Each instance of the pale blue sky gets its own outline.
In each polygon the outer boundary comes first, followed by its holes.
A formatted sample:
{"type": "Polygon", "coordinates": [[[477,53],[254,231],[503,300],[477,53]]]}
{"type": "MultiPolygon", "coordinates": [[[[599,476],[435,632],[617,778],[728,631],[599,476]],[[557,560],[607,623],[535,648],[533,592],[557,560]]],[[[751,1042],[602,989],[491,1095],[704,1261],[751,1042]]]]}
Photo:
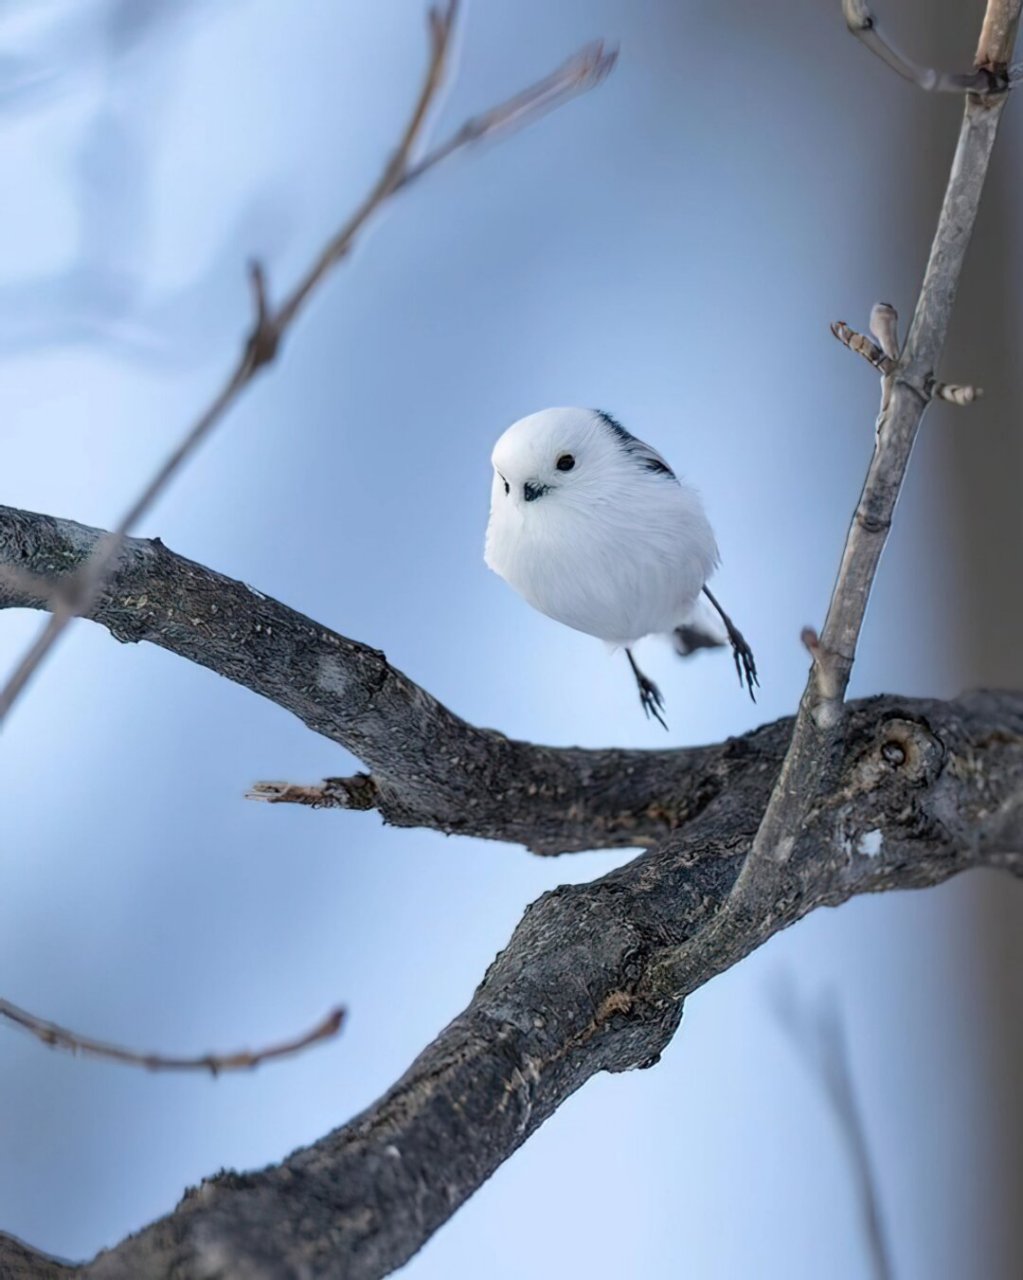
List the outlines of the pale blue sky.
{"type": "MultiPolygon", "coordinates": [[[[661,746],[664,733],[642,717],[623,661],[527,609],[481,562],[492,442],[512,419],[549,403],[600,405],[653,444],[703,491],[725,559],[715,588],[756,648],[764,688],[757,708],[740,694],[729,659],[705,655],[684,666],[652,645],[645,663],[666,693],[672,742],[713,741],[793,710],[806,672],[799,627],[820,620],[870,447],[877,385],[827,334],[830,319],[860,322],[880,295],[908,308],[926,246],[900,244],[876,192],[896,184],[921,101],[847,38],[834,4],[494,0],[470,6],[440,131],[543,73],[596,34],[621,43],[621,63],[608,83],[522,134],[443,168],[392,205],[306,312],[275,369],[253,389],[140,530],[372,645],[468,719],[545,742],[661,746]]],[[[382,827],[375,817],[248,805],[241,796],[256,778],[316,779],[357,765],[274,706],[155,649],[125,647],[80,623],[17,708],[0,742],[0,993],[50,1019],[143,1048],[195,1053],[276,1039],[309,1024],[340,999],[352,1014],[341,1039],[289,1063],[222,1080],[149,1075],[57,1055],[0,1027],[0,1226],[64,1256],[85,1257],[172,1206],[185,1186],[223,1166],[258,1167],[323,1134],[375,1099],[463,1004],[527,904],[547,887],[609,870],[627,853],[540,860],[517,849],[382,827]]],[[[0,102],[0,156],[9,180],[0,210],[0,395],[4,424],[4,502],[107,525],[219,383],[246,326],[245,259],[265,255],[272,283],[289,283],[374,177],[398,130],[424,56],[421,0],[196,0],[180,21],[111,45],[112,0],[0,8],[0,31],[35,76],[0,102]]],[[[848,1171],[827,1105],[770,1010],[770,984],[785,972],[810,994],[830,986],[844,1009],[900,1280],[983,1273],[983,1161],[993,1135],[972,1026],[980,978],[963,924],[967,891],[868,900],[813,917],[692,998],[678,1038],[655,1070],[592,1080],[507,1164],[406,1269],[412,1280],[563,1275],[856,1280],[869,1274],[848,1171]]],[[[943,480],[924,437],[865,632],[853,692],[954,693],[952,658],[942,645],[943,480]],[[900,640],[910,626],[935,642],[912,649],[900,640]]],[[[0,616],[0,659],[12,662],[39,619],[0,616]]],[[[957,104],[935,102],[946,120],[951,153],[957,104]]],[[[964,428],[936,412],[931,433],[964,428]]]]}

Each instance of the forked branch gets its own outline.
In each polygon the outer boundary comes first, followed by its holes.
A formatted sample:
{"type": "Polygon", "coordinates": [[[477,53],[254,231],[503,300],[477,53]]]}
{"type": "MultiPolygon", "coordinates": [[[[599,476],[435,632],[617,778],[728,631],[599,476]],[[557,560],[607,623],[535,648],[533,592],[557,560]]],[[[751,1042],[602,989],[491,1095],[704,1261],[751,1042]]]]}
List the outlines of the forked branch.
{"type": "MultiPolygon", "coordinates": [[[[882,61],[900,76],[926,91],[984,95],[1003,92],[1008,86],[1006,64],[979,58],[972,73],[950,73],[922,66],[898,49],[879,26],[875,14],[865,0],[842,0],[842,10],[849,30],[882,61]]],[[[990,43],[997,44],[997,39],[993,34],[990,43]]],[[[988,8],[1005,8],[1004,4],[988,8]]]]}
{"type": "Polygon", "coordinates": [[[123,541],[262,369],[274,361],[285,337],[306,301],[342,259],[350,253],[363,229],[389,199],[455,153],[495,135],[523,127],[547,111],[600,83],[614,65],[616,54],[598,42],[587,45],[562,66],[532,86],[463,125],[450,138],[422,156],[418,153],[428,117],[444,79],[452,51],[459,0],[448,0],[442,8],[429,10],[430,50],[426,72],[400,140],[373,187],[344,224],[327,243],[285,299],[276,308],[271,305],[264,268],[257,262],[250,264],[249,274],[253,304],[252,328],[237,361],[219,391],[86,563],[80,566],[75,579],[66,579],[49,618],[0,691],[0,726],[22,690],[74,617],[86,614],[122,548],[123,541]]]}
{"type": "MultiPolygon", "coordinates": [[[[378,1280],[406,1261],[554,1111],[594,1074],[653,1065],[678,1028],[683,997],[715,975],[720,956],[705,950],[683,988],[668,996],[657,975],[687,937],[696,937],[725,901],[754,836],[772,782],[758,732],[733,745],[742,765],[732,778],[726,796],[645,855],[594,882],[564,886],[533,903],[463,1011],[424,1050],[401,1079],[366,1112],[276,1166],[246,1174],[221,1173],[186,1195],[173,1212],[82,1268],[87,1280],[134,1280],[142,1276],[214,1274],[210,1259],[230,1260],[219,1274],[378,1280]]],[[[849,736],[835,761],[835,785],[800,831],[768,932],[775,933],[820,906],[833,906],[856,894],[937,884],[968,868],[987,866],[1023,873],[1023,695],[975,695],[947,704],[884,697],[849,708],[849,736]],[[807,871],[823,862],[842,870],[826,885],[807,871]]],[[[25,1247],[0,1239],[0,1275],[9,1257],[22,1261],[25,1280],[51,1276],[47,1258],[24,1263],[25,1247]]]]}
{"type": "MultiPolygon", "coordinates": [[[[869,353],[882,374],[881,410],[877,419],[873,454],[847,536],[823,629],[803,631],[812,662],[786,756],[751,847],[723,909],[659,964],[657,988],[669,996],[687,988],[695,972],[705,972],[709,962],[723,971],[754,949],[773,931],[780,899],[835,881],[842,867],[832,859],[802,869],[794,886],[790,865],[805,823],[834,785],[834,763],[844,737],[844,699],[869,598],[923,414],[930,400],[1001,117],[1009,95],[1007,85],[996,92],[968,95],[957,145],[923,281],[905,345],[896,357],[895,317],[874,309],[881,340],[890,350],[869,353]]],[[[977,58],[1009,60],[1023,0],[990,0],[977,58]]]]}
{"type": "MultiPolygon", "coordinates": [[[[829,762],[842,720],[842,706],[869,597],[924,411],[933,394],[936,368],[946,341],[954,300],[981,199],[1001,115],[1009,96],[1005,85],[1001,91],[967,98],[958,142],[924,278],[905,345],[894,364],[889,353],[872,359],[891,382],[883,391],[872,460],[847,537],[825,623],[816,648],[788,754],[742,874],[736,884],[734,905],[744,917],[759,896],[761,909],[766,906],[775,869],[789,858],[795,831],[826,786],[829,762]]],[[[994,53],[1007,63],[1020,15],[1021,0],[990,0],[977,59],[989,61],[994,53]],[[996,27],[1001,34],[997,45],[991,31],[996,27]]],[[[884,320],[882,334],[894,333],[894,321],[884,320]]]]}
{"type": "MultiPolygon", "coordinates": [[[[866,336],[852,329],[843,320],[831,324],[831,332],[842,344],[861,356],[886,379],[894,376],[898,367],[897,353],[893,355],[887,352],[866,336]]],[[[983,389],[975,386],[933,382],[925,390],[929,399],[937,399],[961,407],[971,404],[983,396],[983,389]]]]}

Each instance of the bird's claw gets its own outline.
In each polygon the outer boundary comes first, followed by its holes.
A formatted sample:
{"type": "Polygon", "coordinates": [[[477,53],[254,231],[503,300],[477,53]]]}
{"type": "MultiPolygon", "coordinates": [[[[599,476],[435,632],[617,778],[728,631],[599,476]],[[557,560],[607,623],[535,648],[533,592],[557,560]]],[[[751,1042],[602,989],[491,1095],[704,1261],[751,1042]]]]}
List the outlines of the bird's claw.
{"type": "Polygon", "coordinates": [[[739,681],[740,687],[745,687],[748,691],[752,701],[756,703],[755,688],[759,687],[759,682],[754,654],[751,648],[737,628],[731,625],[728,629],[729,640],[732,647],[734,661],[739,681]]]}
{"type": "Polygon", "coordinates": [[[703,593],[708,599],[720,618],[725,628],[732,651],[740,686],[748,689],[752,702],[756,702],[754,690],[759,684],[755,659],[751,648],[742,634],[734,624],[708,587],[704,584],[703,593]]]}
{"type": "Polygon", "coordinates": [[[647,677],[639,673],[637,679],[639,690],[640,701],[647,718],[654,717],[666,731],[668,727],[662,713],[665,708],[664,699],[657,685],[647,677]]]}

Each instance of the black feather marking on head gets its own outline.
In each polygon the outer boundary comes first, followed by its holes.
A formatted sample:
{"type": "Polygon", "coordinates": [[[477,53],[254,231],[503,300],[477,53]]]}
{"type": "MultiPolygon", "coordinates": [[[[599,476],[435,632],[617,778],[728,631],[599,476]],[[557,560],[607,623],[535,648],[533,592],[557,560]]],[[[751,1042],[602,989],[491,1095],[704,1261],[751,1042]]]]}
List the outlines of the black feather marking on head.
{"type": "Polygon", "coordinates": [[[601,410],[593,410],[597,417],[615,437],[625,453],[633,457],[644,470],[665,476],[673,480],[677,480],[675,474],[663,458],[652,448],[634,436],[626,429],[610,414],[601,410]]]}

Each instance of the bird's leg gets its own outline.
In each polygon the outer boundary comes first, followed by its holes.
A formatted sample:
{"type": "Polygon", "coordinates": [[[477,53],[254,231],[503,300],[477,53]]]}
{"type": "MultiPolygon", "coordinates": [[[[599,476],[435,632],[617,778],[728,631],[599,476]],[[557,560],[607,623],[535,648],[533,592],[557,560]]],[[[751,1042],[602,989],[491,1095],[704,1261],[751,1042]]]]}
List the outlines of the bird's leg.
{"type": "Polygon", "coordinates": [[[751,699],[755,702],[754,688],[759,687],[759,683],[754,655],[748,643],[707,586],[703,586],[703,591],[723,622],[732,648],[735,665],[741,687],[745,685],[749,692],[751,699]]]}
{"type": "Polygon", "coordinates": [[[664,708],[664,700],[657,685],[640,670],[629,648],[625,648],[625,652],[638,685],[640,700],[644,711],[648,718],[653,715],[666,731],[668,727],[661,713],[664,708]]]}

